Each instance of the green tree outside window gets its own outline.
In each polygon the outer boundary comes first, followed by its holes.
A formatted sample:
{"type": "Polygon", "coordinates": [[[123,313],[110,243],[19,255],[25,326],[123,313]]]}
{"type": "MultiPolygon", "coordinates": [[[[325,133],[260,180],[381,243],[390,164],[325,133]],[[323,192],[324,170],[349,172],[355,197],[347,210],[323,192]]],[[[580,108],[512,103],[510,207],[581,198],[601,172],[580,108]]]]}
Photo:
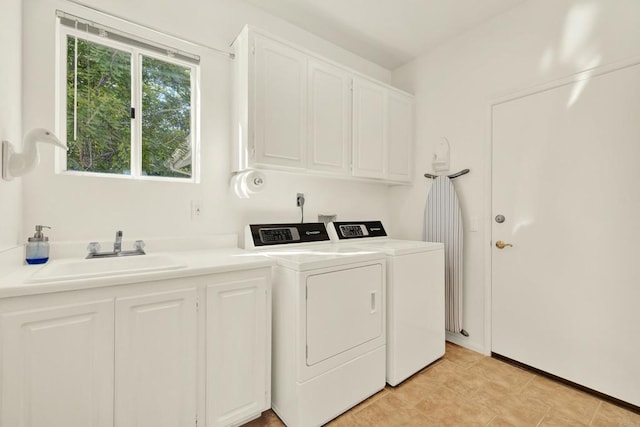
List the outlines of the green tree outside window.
{"type": "Polygon", "coordinates": [[[138,175],[186,178],[192,177],[192,67],[141,54],[136,54],[72,36],[67,36],[66,120],[68,152],[67,157],[67,170],[129,175],[134,166],[132,159],[132,149],[142,151],[138,175]],[[136,90],[141,92],[141,104],[137,109],[133,101],[136,90]],[[140,77],[132,76],[133,64],[137,59],[140,70],[140,77]]]}

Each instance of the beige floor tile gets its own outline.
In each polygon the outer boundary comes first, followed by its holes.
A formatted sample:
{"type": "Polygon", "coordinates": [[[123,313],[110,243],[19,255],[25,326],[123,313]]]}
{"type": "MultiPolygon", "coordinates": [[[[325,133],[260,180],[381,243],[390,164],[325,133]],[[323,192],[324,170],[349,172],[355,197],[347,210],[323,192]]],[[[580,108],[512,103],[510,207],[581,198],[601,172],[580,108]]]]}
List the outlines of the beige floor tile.
{"type": "Polygon", "coordinates": [[[518,391],[528,383],[536,376],[533,373],[529,372],[496,359],[486,357],[471,367],[469,371],[477,371],[493,382],[499,384],[512,391],[518,391]]]}
{"type": "Polygon", "coordinates": [[[422,401],[431,397],[442,393],[442,390],[446,388],[442,383],[419,380],[418,378],[412,378],[402,383],[394,388],[389,388],[390,392],[394,394],[394,396],[406,402],[411,405],[414,405],[422,401]]]}
{"type": "Polygon", "coordinates": [[[455,344],[447,343],[446,350],[445,359],[450,361],[464,368],[469,367],[478,362],[482,360],[485,356],[481,354],[464,348],[455,344]]]}
{"type": "Polygon", "coordinates": [[[606,402],[602,402],[595,415],[591,425],[595,427],[640,427],[640,415],[617,406],[615,406],[606,402]]]}
{"type": "MultiPolygon", "coordinates": [[[[489,426],[493,427],[510,426],[521,427],[548,426],[640,427],[640,415],[605,402],[571,387],[455,345],[448,343],[445,357],[410,378],[396,387],[389,386],[327,424],[332,427],[415,426],[489,426]]],[[[245,425],[251,427],[279,427],[285,425],[272,411],[267,411],[259,418],[245,425]]]]}
{"type": "Polygon", "coordinates": [[[536,376],[522,391],[521,395],[526,398],[542,402],[551,406],[549,416],[553,418],[568,418],[586,425],[590,423],[601,401],[592,396],[570,387],[547,378],[536,376]]]}
{"type": "Polygon", "coordinates": [[[538,401],[525,398],[518,396],[509,396],[494,406],[489,406],[493,409],[499,412],[498,419],[516,426],[535,426],[546,416],[550,409],[550,406],[538,401]]]}
{"type": "Polygon", "coordinates": [[[360,426],[426,426],[431,424],[427,416],[416,409],[410,404],[395,396],[395,394],[389,394],[377,400],[371,404],[354,413],[354,421],[360,426]]]}
{"type": "Polygon", "coordinates": [[[461,394],[468,394],[476,390],[484,388],[491,381],[480,372],[476,370],[466,369],[460,369],[460,370],[453,372],[446,378],[441,383],[455,392],[461,394]]]}
{"type": "Polygon", "coordinates": [[[414,380],[421,382],[431,382],[442,383],[451,378],[459,368],[459,366],[452,362],[446,359],[441,359],[440,361],[423,370],[418,374],[414,376],[414,380]]]}
{"type": "Polygon", "coordinates": [[[566,417],[561,414],[546,415],[538,425],[540,427],[579,427],[588,426],[588,425],[572,418],[566,417]]]}
{"type": "Polygon", "coordinates": [[[460,397],[448,398],[428,399],[417,404],[416,408],[426,415],[429,419],[437,422],[444,426],[465,426],[469,425],[486,426],[497,414],[495,411],[479,404],[466,401],[460,397]]]}
{"type": "Polygon", "coordinates": [[[511,397],[515,395],[510,389],[498,383],[488,381],[484,386],[473,390],[467,393],[463,394],[463,398],[468,401],[480,404],[487,407],[494,408],[498,408],[511,397]]]}

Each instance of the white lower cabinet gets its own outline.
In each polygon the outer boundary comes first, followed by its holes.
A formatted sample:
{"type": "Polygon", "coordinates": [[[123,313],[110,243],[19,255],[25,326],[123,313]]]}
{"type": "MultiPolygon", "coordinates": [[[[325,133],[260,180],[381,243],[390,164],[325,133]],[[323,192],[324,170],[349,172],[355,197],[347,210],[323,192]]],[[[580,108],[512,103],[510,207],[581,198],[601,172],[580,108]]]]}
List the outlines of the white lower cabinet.
{"type": "Polygon", "coordinates": [[[256,417],[270,406],[270,356],[271,316],[270,266],[241,271],[85,290],[0,299],[0,427],[180,427],[236,425],[256,417]],[[206,298],[206,313],[197,300],[206,298]]]}
{"type": "Polygon", "coordinates": [[[152,293],[116,299],[116,312],[115,403],[116,427],[162,427],[193,426],[197,415],[196,408],[197,312],[197,292],[195,287],[173,291],[152,293]]]}
{"type": "Polygon", "coordinates": [[[114,319],[113,300],[88,300],[81,302],[48,304],[46,300],[38,298],[33,306],[25,305],[0,315],[0,358],[1,362],[0,381],[0,426],[5,427],[50,427],[54,426],[75,427],[105,427],[113,425],[114,319]]]}
{"type": "Polygon", "coordinates": [[[235,425],[256,417],[264,410],[270,407],[270,309],[271,305],[267,277],[256,277],[239,279],[230,277],[229,280],[207,287],[207,393],[207,427],[235,425]]]}

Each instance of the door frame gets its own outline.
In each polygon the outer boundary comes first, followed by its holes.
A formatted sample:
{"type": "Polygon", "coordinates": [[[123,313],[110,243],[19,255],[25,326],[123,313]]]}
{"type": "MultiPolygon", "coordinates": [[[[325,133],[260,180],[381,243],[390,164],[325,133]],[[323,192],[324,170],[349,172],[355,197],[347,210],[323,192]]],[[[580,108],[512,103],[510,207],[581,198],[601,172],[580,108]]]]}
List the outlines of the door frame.
{"type": "Polygon", "coordinates": [[[485,207],[484,233],[488,238],[488,244],[483,252],[484,264],[484,345],[483,353],[490,356],[492,349],[492,266],[493,244],[492,228],[493,220],[493,196],[492,192],[493,182],[493,108],[498,105],[532,95],[582,81],[587,81],[592,78],[635,66],[640,65],[640,54],[621,60],[593,67],[573,74],[501,96],[489,99],[486,108],[487,126],[484,151],[484,163],[486,167],[484,173],[485,207]]]}

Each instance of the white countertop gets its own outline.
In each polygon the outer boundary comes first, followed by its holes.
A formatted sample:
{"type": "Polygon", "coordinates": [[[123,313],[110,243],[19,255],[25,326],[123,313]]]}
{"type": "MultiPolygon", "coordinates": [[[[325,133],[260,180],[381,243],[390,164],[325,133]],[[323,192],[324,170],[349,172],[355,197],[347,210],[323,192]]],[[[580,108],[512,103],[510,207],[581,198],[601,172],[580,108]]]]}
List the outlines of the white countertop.
{"type": "MultiPolygon", "coordinates": [[[[148,254],[162,253],[171,257],[181,267],[169,270],[150,270],[128,273],[120,273],[116,275],[104,275],[96,277],[87,277],[72,279],[67,278],[47,281],[41,279],[37,282],[32,282],[34,275],[50,264],[71,262],[73,260],[83,260],[84,256],[78,256],[71,250],[64,254],[74,254],[63,258],[50,259],[47,264],[37,265],[25,265],[21,259],[24,249],[19,247],[0,255],[4,258],[0,263],[0,298],[94,288],[162,280],[268,267],[273,266],[273,260],[258,253],[254,253],[226,245],[233,239],[226,239],[223,246],[205,245],[200,241],[193,245],[196,249],[188,249],[186,244],[177,245],[180,250],[166,250],[167,245],[154,245],[159,249],[165,249],[160,252],[147,251],[148,254]]],[[[101,260],[86,260],[85,262],[93,262],[101,260]]],[[[57,254],[64,253],[58,249],[57,254]]]]}

